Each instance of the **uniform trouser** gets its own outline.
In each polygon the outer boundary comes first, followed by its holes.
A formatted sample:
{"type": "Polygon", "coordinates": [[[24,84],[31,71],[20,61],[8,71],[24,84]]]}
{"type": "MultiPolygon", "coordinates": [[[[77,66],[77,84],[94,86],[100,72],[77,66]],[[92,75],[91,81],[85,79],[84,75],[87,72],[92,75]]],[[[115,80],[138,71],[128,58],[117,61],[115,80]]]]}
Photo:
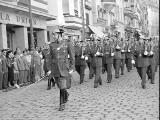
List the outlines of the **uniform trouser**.
{"type": "MultiPolygon", "coordinates": [[[[68,98],[68,93],[66,89],[60,89],[60,105],[65,103],[65,102],[68,98]]],[[[59,81],[60,77],[55,77],[55,80],[56,84],[58,84],[58,79],[59,81]]],[[[57,85],[57,86],[58,86],[59,85],[57,85]]]]}
{"type": "Polygon", "coordinates": [[[132,62],[131,64],[132,59],[126,59],[126,66],[129,73],[130,71],[131,69],[132,71],[132,62]]]}
{"type": "Polygon", "coordinates": [[[3,89],[7,89],[8,87],[8,72],[4,72],[6,73],[3,73],[3,77],[2,86],[3,89]]]}
{"type": "Polygon", "coordinates": [[[155,65],[149,65],[147,68],[147,73],[149,80],[150,78],[152,83],[153,83],[155,78],[155,65]]]}
{"type": "Polygon", "coordinates": [[[114,59],[114,64],[113,64],[115,71],[115,77],[119,77],[119,73],[121,64],[121,59],[114,59]]]}
{"type": "Polygon", "coordinates": [[[87,66],[83,65],[75,65],[76,71],[79,73],[80,77],[80,83],[82,83],[84,79],[85,71],[85,67],[87,66]]]}
{"type": "Polygon", "coordinates": [[[18,84],[23,84],[24,82],[24,78],[25,70],[20,70],[19,73],[19,80],[20,78],[19,82],[21,83],[18,84]]]}
{"type": "Polygon", "coordinates": [[[95,66],[97,67],[93,67],[94,72],[95,76],[94,85],[95,86],[97,87],[99,82],[101,85],[102,81],[101,77],[102,67],[100,66],[95,66]]]}
{"type": "Polygon", "coordinates": [[[88,64],[89,70],[89,78],[92,79],[94,72],[92,65],[89,61],[87,64],[88,64]]]}
{"type": "Polygon", "coordinates": [[[111,82],[112,78],[112,63],[108,63],[110,64],[104,64],[105,69],[107,72],[107,81],[111,82]]]}
{"type": "Polygon", "coordinates": [[[53,87],[54,85],[55,87],[55,82],[53,77],[49,77],[48,80],[48,87],[51,88],[51,82],[53,87]]]}
{"type": "Polygon", "coordinates": [[[145,85],[146,83],[146,75],[147,67],[136,67],[137,69],[137,71],[142,81],[142,85],[145,85]]]}
{"type": "Polygon", "coordinates": [[[125,60],[126,59],[121,59],[121,67],[120,65],[121,71],[122,76],[124,73],[125,60]]]}
{"type": "Polygon", "coordinates": [[[3,77],[3,73],[1,71],[0,73],[0,90],[2,90],[3,77]]]}

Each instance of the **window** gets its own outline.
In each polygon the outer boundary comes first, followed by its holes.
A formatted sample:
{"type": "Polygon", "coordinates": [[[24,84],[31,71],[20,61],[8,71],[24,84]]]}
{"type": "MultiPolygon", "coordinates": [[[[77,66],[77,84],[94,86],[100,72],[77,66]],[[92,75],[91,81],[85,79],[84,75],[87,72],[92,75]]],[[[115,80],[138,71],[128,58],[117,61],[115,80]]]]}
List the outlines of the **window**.
{"type": "Polygon", "coordinates": [[[69,0],[62,0],[63,12],[64,13],[69,13],[69,0]]]}

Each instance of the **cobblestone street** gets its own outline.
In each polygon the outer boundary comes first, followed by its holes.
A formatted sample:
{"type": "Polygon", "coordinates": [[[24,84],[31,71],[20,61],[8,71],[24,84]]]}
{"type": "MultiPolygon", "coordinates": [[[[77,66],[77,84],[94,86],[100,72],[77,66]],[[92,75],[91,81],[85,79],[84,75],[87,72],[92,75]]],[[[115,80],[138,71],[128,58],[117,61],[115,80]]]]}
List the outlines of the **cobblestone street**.
{"type": "Polygon", "coordinates": [[[106,74],[102,74],[103,81],[103,85],[97,88],[93,88],[93,79],[89,81],[87,75],[84,83],[80,85],[76,83],[72,88],[68,90],[70,94],[68,103],[66,105],[66,109],[61,112],[58,111],[59,103],[59,91],[57,87],[53,88],[48,91],[46,90],[47,86],[47,81],[42,81],[34,85],[13,90],[9,92],[4,92],[0,91],[0,120],[158,120],[159,118],[159,76],[157,71],[156,75],[156,79],[155,84],[150,84],[150,81],[147,80],[147,86],[146,90],[141,88],[141,82],[135,68],[129,73],[125,71],[125,74],[118,79],[113,78],[112,83],[106,83],[106,74]]]}

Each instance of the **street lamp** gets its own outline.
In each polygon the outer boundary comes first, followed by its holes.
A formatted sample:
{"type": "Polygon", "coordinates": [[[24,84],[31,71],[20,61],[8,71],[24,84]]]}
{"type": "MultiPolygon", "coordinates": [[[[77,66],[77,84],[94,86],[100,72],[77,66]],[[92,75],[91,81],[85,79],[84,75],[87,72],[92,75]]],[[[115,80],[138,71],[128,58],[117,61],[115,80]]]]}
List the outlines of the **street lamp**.
{"type": "Polygon", "coordinates": [[[30,41],[31,39],[30,46],[30,50],[34,50],[34,42],[33,29],[33,24],[32,19],[33,21],[32,15],[32,11],[31,0],[29,0],[29,14],[30,28],[30,41]]]}
{"type": "Polygon", "coordinates": [[[82,17],[82,39],[84,42],[85,38],[85,26],[84,13],[84,1],[83,0],[81,1],[81,5],[82,17]]]}

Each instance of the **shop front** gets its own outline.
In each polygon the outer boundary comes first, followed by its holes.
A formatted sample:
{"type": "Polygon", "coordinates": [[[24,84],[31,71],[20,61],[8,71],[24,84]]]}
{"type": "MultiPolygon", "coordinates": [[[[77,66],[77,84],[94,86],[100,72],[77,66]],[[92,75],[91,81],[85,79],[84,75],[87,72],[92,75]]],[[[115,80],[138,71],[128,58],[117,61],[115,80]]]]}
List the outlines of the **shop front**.
{"type": "MultiPolygon", "coordinates": [[[[26,48],[28,49],[30,46],[31,41],[30,40],[30,28],[29,17],[29,13],[24,11],[21,11],[17,9],[13,8],[7,8],[3,6],[0,6],[0,49],[3,49],[10,48],[11,50],[15,50],[18,46],[21,50],[24,50],[26,48]]],[[[42,46],[45,41],[47,41],[47,34],[46,25],[47,27],[46,19],[43,15],[43,17],[37,14],[33,14],[33,22],[34,38],[34,42],[37,47],[38,47],[42,46]]]]}

